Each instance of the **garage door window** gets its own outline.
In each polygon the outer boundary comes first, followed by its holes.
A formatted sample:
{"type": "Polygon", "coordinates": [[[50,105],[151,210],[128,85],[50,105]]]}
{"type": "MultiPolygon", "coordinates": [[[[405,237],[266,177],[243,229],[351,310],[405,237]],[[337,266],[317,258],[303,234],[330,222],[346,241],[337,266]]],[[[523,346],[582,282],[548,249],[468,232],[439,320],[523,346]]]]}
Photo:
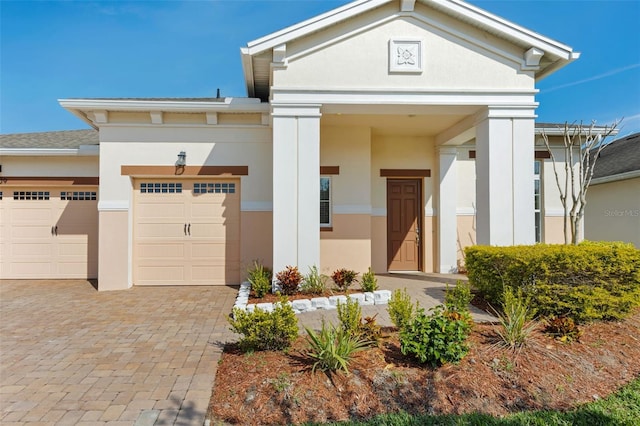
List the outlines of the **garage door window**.
{"type": "Polygon", "coordinates": [[[194,183],[194,190],[193,190],[195,194],[214,193],[228,193],[232,194],[235,193],[235,183],[194,183]]]}
{"type": "Polygon", "coordinates": [[[85,201],[97,200],[97,193],[88,191],[80,191],[66,192],[62,191],[60,196],[62,200],[85,201]]]}
{"type": "Polygon", "coordinates": [[[13,191],[13,200],[50,200],[50,195],[49,191],[13,191]]]}
{"type": "Polygon", "coordinates": [[[140,193],[182,193],[182,183],[140,183],[140,193]]]}

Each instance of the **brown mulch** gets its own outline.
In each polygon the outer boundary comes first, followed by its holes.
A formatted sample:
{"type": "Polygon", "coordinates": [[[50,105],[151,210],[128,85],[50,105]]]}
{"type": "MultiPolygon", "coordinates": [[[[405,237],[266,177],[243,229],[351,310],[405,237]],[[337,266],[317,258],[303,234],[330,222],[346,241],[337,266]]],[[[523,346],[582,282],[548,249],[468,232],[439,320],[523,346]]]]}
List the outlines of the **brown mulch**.
{"type": "Polygon", "coordinates": [[[242,353],[236,345],[227,345],[218,368],[209,411],[213,425],[220,421],[233,424],[258,425],[337,421],[351,419],[365,419],[378,414],[403,410],[410,413],[457,414],[480,412],[498,416],[518,411],[541,409],[563,410],[604,397],[640,375],[640,311],[633,316],[622,322],[595,323],[581,327],[582,335],[579,342],[562,343],[546,335],[540,326],[533,334],[524,348],[516,352],[497,345],[496,324],[476,324],[470,338],[471,351],[459,364],[433,368],[422,365],[401,354],[397,333],[392,329],[386,329],[379,347],[359,353],[350,365],[350,374],[311,372],[312,363],[306,355],[307,345],[302,335],[287,352],[242,353]]]}

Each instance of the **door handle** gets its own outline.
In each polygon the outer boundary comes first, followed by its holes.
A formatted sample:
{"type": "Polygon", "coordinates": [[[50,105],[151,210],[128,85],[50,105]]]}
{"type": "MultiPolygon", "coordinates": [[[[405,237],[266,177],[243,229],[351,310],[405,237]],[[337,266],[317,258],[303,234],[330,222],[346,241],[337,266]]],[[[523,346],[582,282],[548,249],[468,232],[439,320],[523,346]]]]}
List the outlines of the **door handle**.
{"type": "Polygon", "coordinates": [[[52,225],[51,230],[51,235],[54,236],[54,228],[52,225]]]}
{"type": "Polygon", "coordinates": [[[184,227],[184,234],[186,237],[187,233],[187,225],[185,222],[184,227]]]}
{"type": "Polygon", "coordinates": [[[59,227],[56,226],[52,227],[52,235],[53,235],[57,236],[58,234],[58,228],[59,227]]]}
{"type": "Polygon", "coordinates": [[[191,224],[189,223],[187,228],[188,232],[189,237],[191,235],[190,230],[191,224]]]}

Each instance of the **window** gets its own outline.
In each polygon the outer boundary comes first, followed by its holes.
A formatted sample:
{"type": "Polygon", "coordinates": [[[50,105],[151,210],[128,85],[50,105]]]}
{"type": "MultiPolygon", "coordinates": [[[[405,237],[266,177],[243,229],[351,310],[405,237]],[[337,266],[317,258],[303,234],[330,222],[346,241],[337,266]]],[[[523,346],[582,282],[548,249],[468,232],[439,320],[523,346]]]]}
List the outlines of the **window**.
{"type": "Polygon", "coordinates": [[[140,183],[140,193],[182,193],[182,183],[140,183]]]}
{"type": "Polygon", "coordinates": [[[218,182],[216,183],[194,183],[194,194],[216,193],[217,194],[224,193],[228,193],[232,194],[235,193],[235,183],[222,183],[218,182]]]}
{"type": "Polygon", "coordinates": [[[320,227],[329,227],[332,225],[331,218],[331,177],[320,177],[320,227]]]}
{"type": "Polygon", "coordinates": [[[92,200],[97,200],[97,193],[88,191],[74,191],[72,192],[61,192],[61,200],[87,201],[92,200]]]}
{"type": "Polygon", "coordinates": [[[542,165],[541,161],[537,160],[534,163],[534,198],[535,232],[535,240],[538,244],[543,241],[542,236],[542,204],[541,169],[542,165]]]}
{"type": "Polygon", "coordinates": [[[50,200],[50,191],[13,191],[13,200],[50,200]]]}

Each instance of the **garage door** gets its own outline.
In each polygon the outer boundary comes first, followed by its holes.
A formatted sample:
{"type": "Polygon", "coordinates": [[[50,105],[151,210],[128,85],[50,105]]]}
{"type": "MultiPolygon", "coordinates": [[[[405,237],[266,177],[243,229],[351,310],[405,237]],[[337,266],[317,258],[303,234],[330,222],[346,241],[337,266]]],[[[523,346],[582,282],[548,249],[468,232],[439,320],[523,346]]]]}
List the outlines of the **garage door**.
{"type": "Polygon", "coordinates": [[[73,278],[88,279],[97,278],[98,261],[98,230],[97,187],[84,187],[80,190],[76,187],[2,187],[0,199],[0,278],[23,279],[58,279],[73,278]]]}
{"type": "Polygon", "coordinates": [[[136,179],[134,183],[134,198],[135,202],[134,217],[134,285],[215,285],[238,284],[240,277],[240,180],[162,180],[136,179]]]}

